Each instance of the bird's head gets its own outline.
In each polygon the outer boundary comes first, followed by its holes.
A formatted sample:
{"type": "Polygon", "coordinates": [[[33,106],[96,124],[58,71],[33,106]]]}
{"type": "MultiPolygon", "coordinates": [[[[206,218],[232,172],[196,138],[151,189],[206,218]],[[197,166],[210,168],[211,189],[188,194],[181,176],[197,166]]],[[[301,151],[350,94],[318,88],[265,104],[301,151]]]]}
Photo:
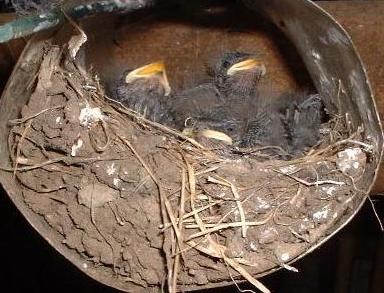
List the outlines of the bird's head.
{"type": "Polygon", "coordinates": [[[216,82],[219,87],[230,88],[236,90],[247,91],[251,91],[257,84],[261,77],[266,74],[266,68],[260,57],[256,55],[242,52],[230,52],[225,54],[217,64],[215,72],[216,74],[215,78],[216,82]]]}
{"type": "Polygon", "coordinates": [[[125,77],[125,83],[129,85],[137,81],[141,81],[148,82],[151,86],[158,85],[162,88],[164,92],[164,96],[168,96],[171,92],[171,88],[167,76],[164,62],[156,62],[141,67],[129,72],[125,77]]]}

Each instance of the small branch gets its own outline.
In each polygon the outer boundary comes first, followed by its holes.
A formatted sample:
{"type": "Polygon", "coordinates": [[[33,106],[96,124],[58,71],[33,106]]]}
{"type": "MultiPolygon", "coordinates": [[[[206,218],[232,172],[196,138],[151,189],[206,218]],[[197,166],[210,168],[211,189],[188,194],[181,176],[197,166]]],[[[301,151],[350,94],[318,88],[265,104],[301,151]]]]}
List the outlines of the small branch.
{"type": "MultiPolygon", "coordinates": [[[[218,204],[220,204],[224,202],[225,201],[217,201],[209,204],[200,208],[194,210],[190,212],[185,214],[182,218],[184,220],[185,220],[193,216],[197,213],[201,213],[201,212],[206,210],[218,204]]],[[[173,225],[171,224],[173,223],[166,223],[160,227],[163,231],[173,225]]],[[[181,221],[180,220],[180,218],[176,218],[177,222],[181,221]]]]}
{"type": "Polygon", "coordinates": [[[287,174],[275,169],[273,169],[273,171],[288,177],[308,187],[313,186],[323,185],[327,184],[340,185],[338,186],[345,185],[345,182],[342,182],[330,180],[318,180],[314,182],[309,182],[305,180],[289,174],[287,174]]]}
{"type": "Polygon", "coordinates": [[[242,230],[242,237],[245,238],[247,229],[245,213],[240,200],[240,196],[235,185],[229,181],[223,178],[220,178],[220,180],[218,180],[210,176],[208,178],[208,182],[211,182],[230,187],[231,190],[235,200],[236,200],[236,204],[239,212],[241,221],[243,224],[243,226],[241,226],[242,230]]]}
{"type": "MultiPolygon", "coordinates": [[[[174,265],[172,279],[172,291],[176,293],[177,291],[177,278],[179,269],[180,259],[180,254],[183,256],[182,252],[183,248],[179,246],[179,252],[181,252],[175,255],[174,265]]],[[[185,211],[185,201],[186,181],[186,172],[184,168],[182,171],[182,183],[180,199],[180,203],[179,218],[182,219],[184,215],[185,211]]],[[[180,232],[180,236],[181,240],[183,239],[182,235],[183,225],[183,221],[179,221],[178,226],[178,228],[180,232]]]]}
{"type": "Polygon", "coordinates": [[[21,136],[17,144],[16,151],[16,158],[14,164],[14,169],[13,176],[16,176],[18,166],[19,162],[20,152],[21,154],[21,148],[24,140],[28,132],[31,127],[32,121],[34,120],[30,120],[27,124],[23,131],[21,136]]]}
{"type": "MultiPolygon", "coordinates": [[[[266,224],[271,218],[273,214],[272,212],[267,218],[260,221],[246,222],[234,222],[222,224],[221,225],[215,224],[201,224],[205,227],[204,231],[201,231],[194,234],[188,237],[187,241],[191,240],[195,238],[203,236],[217,231],[230,228],[241,227],[258,226],[266,224]],[[206,228],[210,228],[211,229],[206,229],[206,228]]],[[[187,225],[186,228],[198,228],[201,226],[199,225],[187,225]]]]}
{"type": "MultiPolygon", "coordinates": [[[[66,156],[62,156],[57,158],[56,158],[45,161],[34,165],[22,167],[18,167],[15,171],[29,171],[45,167],[45,166],[57,163],[62,162],[67,165],[72,165],[84,163],[89,163],[101,161],[111,161],[124,160],[129,158],[131,157],[124,157],[114,158],[110,157],[106,158],[97,157],[85,158],[77,158],[66,156]]],[[[9,167],[1,167],[0,165],[0,170],[10,172],[12,172],[16,169],[9,167]]]]}
{"type": "Polygon", "coordinates": [[[374,203],[370,196],[368,196],[368,199],[370,203],[375,216],[380,226],[381,231],[384,232],[384,227],[382,222],[378,214],[374,205],[374,203]]]}
{"type": "Polygon", "coordinates": [[[31,119],[35,118],[40,115],[45,113],[45,112],[57,109],[65,108],[64,107],[63,105],[59,105],[51,108],[44,109],[41,111],[30,116],[18,119],[10,120],[8,123],[8,125],[12,126],[24,123],[31,119]]]}

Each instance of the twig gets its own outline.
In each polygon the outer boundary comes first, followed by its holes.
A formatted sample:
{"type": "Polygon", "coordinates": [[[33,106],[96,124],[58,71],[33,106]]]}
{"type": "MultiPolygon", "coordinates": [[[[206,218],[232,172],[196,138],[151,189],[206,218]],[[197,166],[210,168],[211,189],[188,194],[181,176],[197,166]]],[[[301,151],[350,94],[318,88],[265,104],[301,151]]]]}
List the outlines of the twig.
{"type": "MultiPolygon", "coordinates": [[[[29,141],[35,145],[40,148],[43,155],[48,158],[49,156],[43,144],[37,142],[33,139],[27,136],[26,136],[23,138],[29,141]]],[[[11,129],[10,134],[19,135],[17,136],[22,136],[23,134],[14,130],[15,129],[11,129]]],[[[12,157],[13,160],[16,158],[12,157]]]]}
{"type": "Polygon", "coordinates": [[[41,110],[41,111],[30,116],[18,119],[11,120],[7,123],[11,126],[12,126],[24,123],[29,120],[37,117],[40,115],[45,113],[45,112],[57,109],[64,108],[64,106],[62,105],[58,105],[60,106],[57,106],[41,110]]]}
{"type": "Polygon", "coordinates": [[[244,263],[245,265],[250,266],[249,262],[243,259],[239,259],[238,262],[234,259],[231,259],[225,256],[224,252],[225,248],[222,245],[218,244],[211,239],[209,242],[213,249],[209,249],[201,245],[199,245],[193,241],[186,242],[190,245],[199,251],[205,254],[214,258],[218,258],[222,259],[235,270],[241,275],[249,282],[262,292],[265,293],[270,293],[270,290],[267,288],[259,281],[253,277],[242,267],[241,267],[240,263],[244,263]]]}
{"type": "MultiPolygon", "coordinates": [[[[113,157],[107,158],[96,157],[86,158],[75,158],[67,156],[60,156],[62,157],[55,158],[30,166],[21,167],[17,168],[17,171],[29,171],[41,168],[46,166],[49,165],[60,162],[64,162],[67,165],[71,165],[83,163],[87,163],[101,161],[110,161],[123,160],[127,159],[126,157],[112,158],[113,157]]],[[[15,168],[7,167],[1,167],[0,165],[0,170],[9,172],[13,172],[15,168]]]]}
{"type": "MultiPolygon", "coordinates": [[[[179,246],[179,252],[181,253],[177,253],[175,256],[173,272],[172,281],[172,288],[173,292],[177,293],[177,278],[179,269],[180,259],[180,254],[182,255],[183,248],[179,246]]],[[[185,198],[186,178],[186,172],[184,168],[182,171],[182,185],[181,190],[180,203],[179,218],[182,219],[184,215],[185,211],[185,198]]],[[[183,222],[182,220],[178,223],[178,227],[180,234],[180,239],[183,240],[183,233],[182,235],[183,229],[183,222]]]]}
{"type": "Polygon", "coordinates": [[[246,232],[247,230],[245,213],[241,203],[239,194],[235,185],[229,181],[223,178],[220,178],[220,180],[218,180],[210,176],[209,175],[208,180],[208,181],[230,187],[233,195],[236,201],[237,208],[238,208],[241,221],[243,224],[243,226],[241,226],[242,230],[242,237],[245,238],[246,236],[246,232]]]}
{"type": "MultiPolygon", "coordinates": [[[[221,217],[221,219],[215,224],[217,225],[222,224],[224,220],[234,212],[237,208],[238,207],[235,207],[233,208],[221,217]]],[[[242,203],[244,203],[254,196],[255,196],[256,192],[254,193],[252,193],[246,197],[246,198],[242,200],[242,203]]],[[[260,190],[265,187],[263,186],[262,186],[257,189],[260,190]]],[[[269,218],[270,220],[270,217],[269,218]]]]}
{"type": "MultiPolygon", "coordinates": [[[[202,224],[205,228],[209,228],[211,229],[206,229],[203,231],[198,232],[188,237],[187,241],[191,240],[195,238],[203,236],[223,229],[233,228],[238,227],[242,227],[257,226],[265,224],[270,220],[273,214],[271,213],[267,218],[260,221],[246,222],[234,222],[222,224],[221,225],[215,224],[202,224]]],[[[199,225],[187,225],[186,228],[198,228],[201,226],[199,225]]]]}
{"type": "Polygon", "coordinates": [[[70,86],[77,94],[80,98],[84,99],[84,95],[83,93],[70,78],[66,77],[66,80],[70,86]]]}
{"type": "Polygon", "coordinates": [[[62,9],[62,11],[61,11],[67,20],[78,30],[80,34],[78,35],[73,35],[68,43],[68,49],[70,57],[74,60],[75,59],[78,52],[83,44],[87,42],[88,39],[87,36],[80,26],[62,9]]]}
{"type": "MultiPolygon", "coordinates": [[[[182,218],[184,220],[195,215],[195,213],[199,213],[208,209],[216,205],[225,202],[223,201],[215,201],[217,202],[213,202],[207,205],[196,209],[190,212],[185,214],[182,218]]],[[[161,226],[163,227],[159,227],[163,229],[163,231],[173,225],[171,224],[173,223],[167,223],[163,225],[161,226]]],[[[181,221],[180,220],[180,218],[176,218],[177,222],[181,221]]]]}
{"type": "Polygon", "coordinates": [[[240,288],[240,286],[238,285],[236,281],[233,277],[230,270],[229,271],[229,267],[228,263],[225,262],[228,273],[232,281],[236,287],[239,292],[242,293],[257,293],[254,291],[249,289],[245,289],[245,290],[240,288]]]}
{"type": "Polygon", "coordinates": [[[208,173],[212,172],[218,169],[219,168],[221,167],[219,166],[214,166],[212,167],[211,167],[201,171],[195,173],[196,178],[197,177],[205,174],[208,173]]]}
{"type": "MultiPolygon", "coordinates": [[[[234,152],[246,155],[247,154],[251,154],[251,155],[258,152],[266,150],[274,149],[280,151],[282,155],[283,154],[290,157],[293,156],[290,154],[280,146],[276,146],[270,145],[272,146],[266,146],[254,148],[246,149],[244,149],[237,151],[234,152]]],[[[272,156],[265,154],[263,154],[259,153],[261,154],[256,154],[259,155],[271,158],[275,157],[277,156],[272,156]]]]}
{"type": "Polygon", "coordinates": [[[306,237],[301,235],[297,232],[291,227],[287,227],[290,232],[299,239],[300,239],[308,243],[310,243],[309,239],[306,237]]]}
{"type": "Polygon", "coordinates": [[[256,279],[251,275],[238,263],[233,259],[227,257],[222,253],[223,258],[226,263],[227,263],[234,269],[239,273],[249,282],[262,292],[265,293],[270,293],[270,290],[266,287],[259,281],[256,279]]]}
{"type": "Polygon", "coordinates": [[[301,191],[302,186],[300,184],[296,193],[290,200],[290,202],[289,200],[290,205],[294,205],[296,201],[299,197],[301,194],[302,189],[301,191]]]}
{"type": "Polygon", "coordinates": [[[118,212],[117,207],[115,203],[109,202],[108,204],[115,217],[116,221],[119,225],[124,226],[125,224],[126,223],[122,221],[121,217],[118,212]]]}
{"type": "Polygon", "coordinates": [[[384,232],[384,227],[382,222],[378,214],[374,205],[373,201],[369,195],[368,198],[368,199],[370,203],[375,216],[380,226],[381,231],[384,232]]]}
{"type": "MultiPolygon", "coordinates": [[[[66,156],[62,156],[64,157],[60,157],[48,160],[44,162],[36,164],[32,166],[28,166],[22,167],[17,168],[16,171],[28,171],[44,167],[45,166],[56,163],[61,162],[67,159],[68,157],[66,156]]],[[[3,167],[0,166],[0,170],[6,171],[9,172],[14,172],[15,170],[15,168],[11,168],[3,167]]]]}
{"type": "Polygon", "coordinates": [[[15,163],[14,167],[13,176],[16,176],[19,160],[21,149],[22,144],[31,126],[33,120],[30,120],[23,131],[21,136],[17,144],[16,151],[16,156],[15,163]]]}
{"type": "Polygon", "coordinates": [[[339,141],[336,142],[331,145],[328,146],[323,149],[320,150],[311,155],[312,156],[318,156],[338,146],[345,144],[353,144],[357,145],[362,146],[364,147],[366,151],[370,151],[371,152],[374,148],[373,146],[363,142],[353,139],[353,138],[358,134],[354,133],[349,138],[339,141]]]}
{"type": "Polygon", "coordinates": [[[289,174],[281,172],[281,171],[274,169],[272,170],[287,177],[288,177],[308,187],[313,186],[323,185],[328,184],[332,184],[342,186],[340,185],[345,185],[345,182],[341,182],[332,180],[322,180],[313,182],[309,182],[305,180],[289,174]]]}

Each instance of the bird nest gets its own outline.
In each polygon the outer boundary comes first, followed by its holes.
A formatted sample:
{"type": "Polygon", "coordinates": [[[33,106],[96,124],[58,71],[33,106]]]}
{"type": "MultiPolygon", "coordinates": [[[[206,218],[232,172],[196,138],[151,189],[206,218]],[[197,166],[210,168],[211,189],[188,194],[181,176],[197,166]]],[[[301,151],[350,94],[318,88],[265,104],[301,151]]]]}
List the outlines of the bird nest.
{"type": "Polygon", "coordinates": [[[343,117],[333,116],[325,126],[321,142],[302,157],[292,160],[280,160],[270,155],[269,147],[247,149],[229,157],[224,146],[220,149],[213,149],[161,124],[147,120],[140,115],[107,97],[96,75],[82,70],[56,46],[45,46],[45,51],[36,79],[27,86],[35,89],[21,113],[21,118],[8,122],[11,126],[8,139],[11,167],[5,169],[16,177],[25,203],[49,225],[57,238],[69,248],[77,253],[83,270],[96,270],[100,276],[108,276],[131,284],[131,290],[144,291],[166,284],[171,292],[184,288],[196,288],[228,279],[228,274],[233,281],[246,279],[263,292],[269,292],[255,277],[279,268],[297,271],[290,263],[314,248],[332,233],[360,203],[366,195],[366,191],[361,189],[360,182],[366,166],[376,156],[370,143],[363,139],[363,128],[352,133],[343,117]]]}

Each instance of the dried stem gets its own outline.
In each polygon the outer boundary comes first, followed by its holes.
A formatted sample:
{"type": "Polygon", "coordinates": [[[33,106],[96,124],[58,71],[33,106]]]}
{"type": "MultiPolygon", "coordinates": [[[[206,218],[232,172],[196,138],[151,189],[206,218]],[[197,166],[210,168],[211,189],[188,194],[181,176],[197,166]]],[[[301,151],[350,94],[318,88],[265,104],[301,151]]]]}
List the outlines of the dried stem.
{"type": "MultiPolygon", "coordinates": [[[[180,201],[179,218],[182,220],[185,212],[185,207],[186,177],[186,170],[182,168],[182,183],[180,201]]],[[[172,288],[173,292],[177,292],[177,278],[179,269],[180,255],[182,255],[183,247],[179,247],[179,252],[175,256],[172,280],[172,288]]],[[[178,228],[180,232],[180,237],[182,241],[183,239],[183,221],[179,221],[178,226],[178,228]]]]}
{"type": "Polygon", "coordinates": [[[41,115],[42,114],[47,113],[45,112],[50,111],[52,110],[64,108],[64,106],[62,105],[58,105],[60,106],[57,106],[41,110],[41,111],[32,115],[18,119],[11,120],[7,123],[11,126],[12,126],[25,123],[26,122],[41,115]]]}

